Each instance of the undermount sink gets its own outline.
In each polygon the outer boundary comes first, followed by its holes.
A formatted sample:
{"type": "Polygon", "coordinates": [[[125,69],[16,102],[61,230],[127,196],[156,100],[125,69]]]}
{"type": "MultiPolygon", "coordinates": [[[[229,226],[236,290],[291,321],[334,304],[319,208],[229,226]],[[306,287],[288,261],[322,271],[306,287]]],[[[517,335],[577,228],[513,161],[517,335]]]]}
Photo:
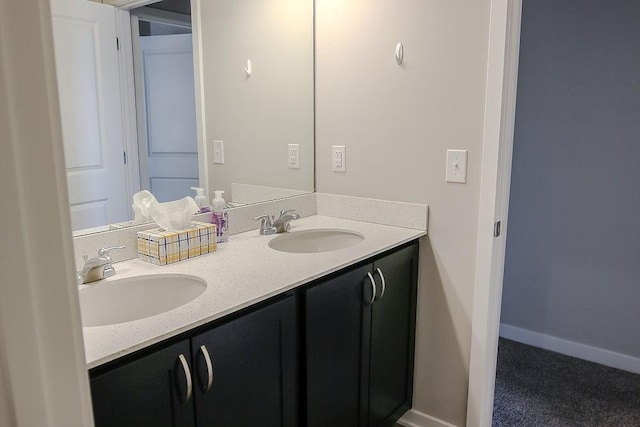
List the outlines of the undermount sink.
{"type": "Polygon", "coordinates": [[[206,281],[193,276],[176,274],[160,274],[111,280],[79,290],[80,307],[83,327],[102,326],[126,322],[145,318],[172,310],[190,302],[202,294],[206,289],[206,281]]]}
{"type": "Polygon", "coordinates": [[[354,231],[339,229],[315,229],[285,233],[271,240],[268,244],[270,248],[278,251],[294,253],[315,253],[332,251],[347,248],[355,245],[364,240],[364,236],[354,231]]]}

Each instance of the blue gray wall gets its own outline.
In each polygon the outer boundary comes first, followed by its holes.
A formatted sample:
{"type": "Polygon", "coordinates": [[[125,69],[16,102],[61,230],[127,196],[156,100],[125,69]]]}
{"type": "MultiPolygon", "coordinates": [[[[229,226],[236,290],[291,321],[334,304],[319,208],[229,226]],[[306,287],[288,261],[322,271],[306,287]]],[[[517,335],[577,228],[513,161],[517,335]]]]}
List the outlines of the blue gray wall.
{"type": "Polygon", "coordinates": [[[506,262],[502,310],[502,323],[640,358],[640,159],[640,0],[524,0],[522,31],[506,262]]]}

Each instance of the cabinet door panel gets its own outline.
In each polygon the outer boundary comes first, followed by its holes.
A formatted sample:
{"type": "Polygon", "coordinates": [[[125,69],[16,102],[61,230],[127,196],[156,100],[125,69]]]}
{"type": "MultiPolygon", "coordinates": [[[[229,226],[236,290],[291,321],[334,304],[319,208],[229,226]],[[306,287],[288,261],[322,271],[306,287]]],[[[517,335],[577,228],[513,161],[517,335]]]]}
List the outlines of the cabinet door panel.
{"type": "Polygon", "coordinates": [[[149,427],[190,427],[195,426],[193,397],[183,403],[187,391],[185,373],[179,360],[179,355],[184,355],[186,361],[190,362],[190,347],[187,339],[105,373],[97,375],[91,379],[91,389],[95,422],[96,427],[120,427],[124,426],[149,427]]]}
{"type": "Polygon", "coordinates": [[[415,325],[416,288],[417,278],[417,244],[401,250],[381,259],[374,264],[374,275],[380,287],[382,280],[376,269],[380,269],[386,281],[385,293],[372,305],[371,347],[370,354],[369,424],[373,427],[392,425],[398,417],[411,407],[413,382],[413,364],[415,325]]]}
{"type": "Polygon", "coordinates": [[[192,339],[192,349],[196,371],[196,418],[198,426],[244,427],[257,426],[298,426],[298,393],[297,326],[295,297],[289,297],[283,300],[219,326],[192,339]],[[200,348],[204,344],[210,356],[213,374],[212,386],[208,392],[204,390],[207,383],[207,368],[204,356],[200,348]]]}
{"type": "Polygon", "coordinates": [[[336,277],[306,290],[307,411],[307,427],[345,426],[354,427],[363,426],[363,404],[366,400],[366,391],[367,385],[365,372],[368,360],[368,347],[370,310],[366,304],[371,298],[370,284],[366,274],[370,271],[370,264],[336,277]]]}

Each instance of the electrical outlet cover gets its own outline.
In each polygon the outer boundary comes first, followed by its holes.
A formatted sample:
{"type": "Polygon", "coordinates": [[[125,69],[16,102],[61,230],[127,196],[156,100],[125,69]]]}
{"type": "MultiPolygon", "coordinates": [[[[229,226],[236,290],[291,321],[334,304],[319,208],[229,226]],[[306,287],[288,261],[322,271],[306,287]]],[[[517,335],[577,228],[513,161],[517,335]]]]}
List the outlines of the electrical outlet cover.
{"type": "Polygon", "coordinates": [[[300,168],[299,161],[299,144],[288,144],[288,167],[291,169],[298,169],[300,168]]]}
{"type": "Polygon", "coordinates": [[[346,149],[344,145],[339,146],[335,144],[332,148],[332,170],[335,172],[346,172],[346,149]]]}

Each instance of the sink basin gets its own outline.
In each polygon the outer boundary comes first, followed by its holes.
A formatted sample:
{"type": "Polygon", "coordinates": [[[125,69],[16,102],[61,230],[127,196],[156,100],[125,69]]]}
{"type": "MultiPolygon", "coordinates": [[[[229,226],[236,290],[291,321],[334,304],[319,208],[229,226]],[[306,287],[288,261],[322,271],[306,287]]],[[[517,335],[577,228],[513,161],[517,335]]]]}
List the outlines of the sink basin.
{"type": "Polygon", "coordinates": [[[353,231],[341,229],[313,229],[286,233],[269,241],[268,245],[273,249],[284,252],[297,253],[315,253],[332,251],[347,248],[355,245],[364,240],[364,235],[353,231]]]}
{"type": "Polygon", "coordinates": [[[90,286],[79,291],[79,295],[82,323],[84,327],[111,325],[140,319],[166,312],[186,304],[201,295],[206,289],[206,281],[193,276],[176,274],[161,274],[135,277],[113,280],[90,286]]]}

